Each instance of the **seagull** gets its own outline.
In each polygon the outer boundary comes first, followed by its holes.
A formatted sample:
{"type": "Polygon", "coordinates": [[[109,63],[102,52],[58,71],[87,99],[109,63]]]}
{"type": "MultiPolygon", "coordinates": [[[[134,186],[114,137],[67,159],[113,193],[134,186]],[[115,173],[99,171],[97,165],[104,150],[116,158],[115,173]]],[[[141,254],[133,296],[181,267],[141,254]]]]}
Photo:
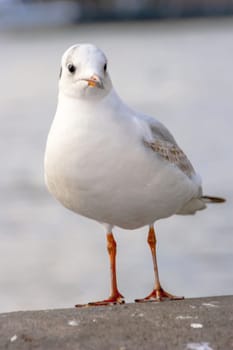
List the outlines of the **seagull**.
{"type": "Polygon", "coordinates": [[[186,215],[195,213],[206,208],[206,204],[210,202],[217,203],[224,202],[224,198],[203,196],[201,178],[195,171],[191,163],[170,132],[163,124],[154,118],[133,110],[124,103],[115,91],[109,75],[107,59],[102,50],[91,44],[77,44],[70,47],[62,56],[59,80],[59,88],[57,110],[47,140],[45,155],[45,181],[49,191],[62,205],[76,213],[101,223],[106,233],[108,253],[110,262],[111,292],[107,299],[86,304],[94,306],[105,305],[122,304],[126,301],[118,289],[116,269],[116,257],[117,245],[113,235],[114,226],[131,230],[145,226],[149,227],[147,242],[151,250],[154,272],[154,281],[152,293],[143,298],[134,301],[143,302],[184,299],[169,293],[163,289],[160,282],[156,254],[156,238],[154,223],[158,220],[175,214],[186,215]]]}

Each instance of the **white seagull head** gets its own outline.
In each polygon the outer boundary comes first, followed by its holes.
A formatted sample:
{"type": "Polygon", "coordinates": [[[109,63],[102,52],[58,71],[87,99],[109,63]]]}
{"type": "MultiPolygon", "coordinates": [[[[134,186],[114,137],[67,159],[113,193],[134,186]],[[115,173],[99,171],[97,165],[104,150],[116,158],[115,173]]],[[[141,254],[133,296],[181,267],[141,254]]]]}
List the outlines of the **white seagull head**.
{"type": "Polygon", "coordinates": [[[65,52],[62,57],[59,84],[59,92],[73,98],[84,99],[100,99],[106,96],[112,88],[111,80],[108,73],[107,60],[105,54],[97,47],[91,44],[77,44],[72,46],[67,50],[65,52]]]}

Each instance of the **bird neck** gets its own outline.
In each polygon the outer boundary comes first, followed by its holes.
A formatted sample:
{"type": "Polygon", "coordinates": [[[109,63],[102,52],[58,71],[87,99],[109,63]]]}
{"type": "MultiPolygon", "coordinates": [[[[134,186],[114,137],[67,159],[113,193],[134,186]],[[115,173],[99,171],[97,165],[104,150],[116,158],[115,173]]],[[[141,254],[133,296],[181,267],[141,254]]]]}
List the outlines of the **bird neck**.
{"type": "Polygon", "coordinates": [[[98,99],[93,99],[75,98],[60,92],[58,98],[58,104],[57,108],[63,107],[65,106],[68,108],[80,109],[85,110],[90,110],[103,107],[105,108],[112,109],[118,108],[123,104],[120,98],[117,94],[115,90],[112,88],[108,94],[102,98],[97,100],[98,99]]]}

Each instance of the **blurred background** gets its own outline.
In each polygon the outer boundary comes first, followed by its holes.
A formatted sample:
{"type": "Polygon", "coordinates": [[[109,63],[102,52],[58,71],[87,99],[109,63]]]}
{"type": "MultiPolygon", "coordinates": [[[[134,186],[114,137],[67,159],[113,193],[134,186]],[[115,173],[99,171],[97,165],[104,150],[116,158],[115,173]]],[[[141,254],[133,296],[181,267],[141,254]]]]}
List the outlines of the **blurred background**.
{"type": "MultiPolygon", "coordinates": [[[[232,132],[233,126],[233,0],[164,0],[34,1],[0,0],[0,73],[1,81],[0,116],[0,145],[1,159],[0,196],[0,312],[27,309],[39,309],[71,307],[75,304],[105,298],[109,292],[109,267],[104,232],[99,224],[74,214],[65,209],[50,196],[45,188],[43,176],[43,157],[47,135],[56,109],[57,85],[61,54],[71,45],[78,42],[91,42],[104,49],[109,61],[109,69],[114,85],[120,96],[133,108],[155,116],[170,129],[202,177],[205,194],[227,197],[227,204],[210,205],[208,209],[190,217],[175,216],[157,223],[158,243],[158,260],[162,285],[171,293],[188,297],[210,296],[233,293],[233,214],[232,210],[233,146],[232,132]]],[[[151,256],[146,242],[147,228],[131,231],[126,231],[115,228],[115,234],[118,244],[118,268],[119,288],[128,301],[144,296],[151,291],[153,280],[151,256]]]]}

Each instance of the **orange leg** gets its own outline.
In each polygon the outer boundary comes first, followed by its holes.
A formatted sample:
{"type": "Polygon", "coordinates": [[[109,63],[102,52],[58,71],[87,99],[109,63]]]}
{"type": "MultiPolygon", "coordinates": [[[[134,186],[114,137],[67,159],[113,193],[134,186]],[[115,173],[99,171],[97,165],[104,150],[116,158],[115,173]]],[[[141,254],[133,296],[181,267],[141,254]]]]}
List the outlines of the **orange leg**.
{"type": "Polygon", "coordinates": [[[85,305],[76,305],[76,307],[91,306],[101,306],[106,305],[123,304],[125,303],[124,298],[120,293],[117,286],[116,269],[116,242],[112,233],[108,233],[107,236],[107,248],[109,255],[110,260],[111,278],[111,292],[110,297],[106,299],[101,301],[91,302],[85,305]]]}
{"type": "Polygon", "coordinates": [[[153,226],[150,226],[147,241],[151,250],[154,269],[155,279],[155,283],[153,291],[147,296],[145,298],[141,299],[136,299],[135,302],[145,302],[158,301],[162,301],[163,299],[178,300],[184,299],[184,297],[180,297],[174,296],[165,291],[161,286],[159,278],[158,268],[156,254],[156,237],[155,233],[154,228],[153,226]]]}

